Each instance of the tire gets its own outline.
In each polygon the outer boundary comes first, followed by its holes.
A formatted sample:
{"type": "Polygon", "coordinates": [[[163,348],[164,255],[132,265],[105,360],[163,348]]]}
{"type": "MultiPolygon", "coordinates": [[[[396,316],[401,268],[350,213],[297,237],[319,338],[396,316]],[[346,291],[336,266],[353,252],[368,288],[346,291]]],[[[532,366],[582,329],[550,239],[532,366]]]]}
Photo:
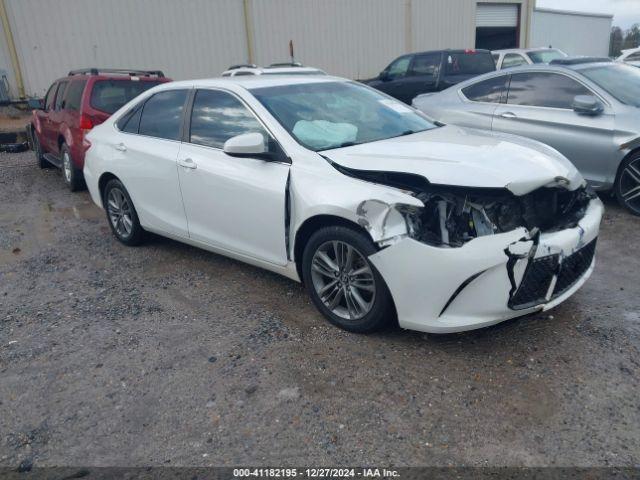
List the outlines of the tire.
{"type": "Polygon", "coordinates": [[[83,175],[81,171],[75,167],[70,150],[66,143],[63,143],[60,150],[62,166],[62,173],[65,183],[71,192],[79,191],[84,188],[84,184],[83,175]]]}
{"type": "Polygon", "coordinates": [[[144,236],[145,232],[140,224],[138,216],[132,201],[124,185],[118,179],[112,179],[106,184],[103,195],[103,202],[108,222],[113,233],[118,240],[122,243],[129,246],[135,246],[141,244],[144,240],[144,236]]]}
{"type": "Polygon", "coordinates": [[[44,157],[41,145],[39,140],[35,129],[31,130],[32,143],[37,165],[42,169],[53,167],[44,157]]]}
{"type": "Polygon", "coordinates": [[[640,216],[640,151],[625,159],[621,165],[617,179],[614,188],[615,194],[620,204],[633,214],[640,216]]]}
{"type": "Polygon", "coordinates": [[[304,248],[302,263],[302,273],[304,283],[313,302],[323,315],[333,324],[348,331],[358,333],[369,333],[380,329],[387,325],[395,315],[391,295],[382,277],[367,258],[377,252],[377,248],[368,236],[354,229],[341,226],[322,227],[312,235],[304,248]],[[348,276],[348,271],[361,273],[348,276]],[[349,248],[351,248],[351,262],[349,262],[349,248]],[[326,256],[331,261],[325,262],[326,256]]]}

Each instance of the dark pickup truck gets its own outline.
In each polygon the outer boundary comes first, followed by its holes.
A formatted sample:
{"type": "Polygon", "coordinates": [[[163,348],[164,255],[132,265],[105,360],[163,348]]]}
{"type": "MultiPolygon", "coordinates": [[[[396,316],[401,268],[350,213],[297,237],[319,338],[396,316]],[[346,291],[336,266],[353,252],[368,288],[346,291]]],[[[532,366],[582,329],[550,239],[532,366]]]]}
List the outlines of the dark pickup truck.
{"type": "Polygon", "coordinates": [[[496,70],[495,62],[489,50],[464,50],[439,50],[408,54],[399,57],[392,62],[375,78],[361,81],[410,105],[413,98],[422,93],[441,91],[451,86],[475,76],[496,70]]]}

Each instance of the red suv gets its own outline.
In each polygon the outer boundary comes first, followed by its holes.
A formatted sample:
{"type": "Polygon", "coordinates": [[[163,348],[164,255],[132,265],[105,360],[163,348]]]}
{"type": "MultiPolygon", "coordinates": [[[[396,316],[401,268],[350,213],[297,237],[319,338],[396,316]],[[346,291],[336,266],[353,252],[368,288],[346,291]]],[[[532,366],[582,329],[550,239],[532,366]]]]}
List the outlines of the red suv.
{"type": "Polygon", "coordinates": [[[91,68],[71,71],[68,76],[55,81],[48,91],[38,109],[33,111],[30,129],[34,149],[39,166],[44,169],[51,164],[62,169],[65,182],[72,192],[84,187],[82,174],[85,152],[89,146],[84,137],[91,128],[101,123],[126,103],[146,90],[158,84],[171,81],[159,71],[120,70],[91,68]]]}

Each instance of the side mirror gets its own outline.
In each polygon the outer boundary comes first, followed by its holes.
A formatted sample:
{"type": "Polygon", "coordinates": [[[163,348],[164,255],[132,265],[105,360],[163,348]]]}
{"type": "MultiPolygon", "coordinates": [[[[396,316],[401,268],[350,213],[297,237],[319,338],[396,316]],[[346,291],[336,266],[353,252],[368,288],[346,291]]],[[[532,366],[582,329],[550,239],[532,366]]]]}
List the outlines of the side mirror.
{"type": "Polygon", "coordinates": [[[596,97],[589,95],[579,95],[574,97],[573,104],[573,109],[577,114],[592,115],[592,116],[599,115],[604,109],[602,104],[596,97]]]}
{"type": "Polygon", "coordinates": [[[229,139],[224,143],[223,150],[228,155],[239,157],[258,157],[266,159],[270,159],[271,157],[268,148],[267,142],[264,135],[256,132],[238,135],[229,139]]]}

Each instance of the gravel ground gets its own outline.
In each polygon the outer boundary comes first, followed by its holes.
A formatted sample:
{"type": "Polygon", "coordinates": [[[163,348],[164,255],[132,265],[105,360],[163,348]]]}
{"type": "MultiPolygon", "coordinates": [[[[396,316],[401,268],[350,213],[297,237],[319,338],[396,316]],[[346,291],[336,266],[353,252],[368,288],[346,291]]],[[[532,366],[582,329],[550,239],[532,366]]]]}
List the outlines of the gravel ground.
{"type": "Polygon", "coordinates": [[[598,248],[598,264],[591,280],[570,300],[547,314],[530,316],[471,333],[437,336],[394,329],[374,335],[353,335],[330,326],[313,307],[300,285],[256,268],[159,237],[136,249],[123,246],[112,237],[102,211],[92,204],[87,193],[68,193],[56,169],[38,170],[31,152],[0,156],[0,466],[36,465],[97,466],[280,464],[317,465],[533,465],[628,466],[640,464],[640,261],[637,244],[640,221],[609,201],[598,248]]]}

